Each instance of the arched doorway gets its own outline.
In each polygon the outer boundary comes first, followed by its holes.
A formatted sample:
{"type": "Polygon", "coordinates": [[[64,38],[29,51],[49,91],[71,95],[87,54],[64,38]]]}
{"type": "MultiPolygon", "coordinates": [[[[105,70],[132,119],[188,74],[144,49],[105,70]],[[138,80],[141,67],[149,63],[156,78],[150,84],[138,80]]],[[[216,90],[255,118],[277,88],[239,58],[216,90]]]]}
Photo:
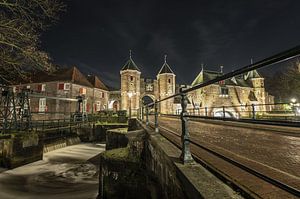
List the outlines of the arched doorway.
{"type": "Polygon", "coordinates": [[[119,110],[119,102],[118,101],[114,101],[113,104],[113,111],[115,112],[119,110]]]}
{"type": "MultiPolygon", "coordinates": [[[[142,97],[142,103],[144,106],[154,102],[154,99],[148,95],[146,95],[142,97]]],[[[153,107],[153,106],[154,105],[150,106],[153,107]]]]}
{"type": "MultiPolygon", "coordinates": [[[[214,112],[214,117],[224,117],[223,113],[224,115],[223,111],[216,111],[218,112],[214,112]]],[[[225,118],[234,118],[234,116],[231,112],[227,111],[225,111],[225,118]]]]}

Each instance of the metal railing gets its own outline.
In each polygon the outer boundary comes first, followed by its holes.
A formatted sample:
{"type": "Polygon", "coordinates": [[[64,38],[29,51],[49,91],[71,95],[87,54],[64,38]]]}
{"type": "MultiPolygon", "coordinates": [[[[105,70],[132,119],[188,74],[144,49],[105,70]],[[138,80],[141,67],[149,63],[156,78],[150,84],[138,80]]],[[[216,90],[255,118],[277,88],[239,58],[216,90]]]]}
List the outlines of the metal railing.
{"type": "Polygon", "coordinates": [[[1,132],[2,130],[1,128],[0,133],[7,133],[9,133],[13,131],[17,132],[18,131],[22,132],[23,131],[29,131],[33,130],[40,131],[61,130],[71,128],[80,127],[84,125],[92,123],[107,124],[127,124],[128,118],[125,116],[112,116],[96,114],[92,115],[93,114],[87,114],[84,119],[80,118],[81,119],[77,120],[73,117],[54,119],[49,119],[33,120],[30,122],[30,126],[31,127],[25,126],[29,124],[26,122],[20,122],[18,128],[16,129],[6,129],[6,131],[5,132],[1,132]]]}
{"type": "MultiPolygon", "coordinates": [[[[216,78],[189,88],[185,88],[181,87],[178,93],[156,101],[147,105],[141,107],[139,117],[140,120],[144,121],[144,111],[146,114],[146,125],[149,126],[149,113],[150,107],[154,107],[154,114],[155,132],[159,132],[158,115],[158,106],[161,102],[180,96],[181,102],[180,118],[182,125],[182,129],[181,140],[182,150],[180,158],[183,163],[188,163],[193,161],[190,150],[190,137],[188,129],[188,117],[192,114],[187,110],[188,100],[187,93],[191,92],[204,87],[217,83],[236,76],[244,74],[248,72],[268,66],[276,64],[287,61],[296,57],[300,56],[300,46],[296,46],[296,47],[282,52],[275,55],[252,64],[248,65],[229,73],[219,76],[216,78]]],[[[251,119],[256,119],[258,113],[255,108],[261,105],[251,105],[251,109],[247,110],[251,119]]],[[[222,112],[224,119],[226,116],[226,106],[222,106],[222,112]]],[[[206,109],[206,115],[208,118],[208,108],[203,108],[206,109]]]]}
{"type": "MultiPolygon", "coordinates": [[[[237,120],[241,119],[262,120],[287,121],[300,122],[300,105],[297,103],[273,103],[269,104],[252,104],[246,105],[224,106],[203,107],[195,108],[187,108],[187,115],[192,116],[206,118],[226,119],[237,120]]],[[[180,115],[182,109],[177,109],[174,113],[169,115],[180,115]]]]}

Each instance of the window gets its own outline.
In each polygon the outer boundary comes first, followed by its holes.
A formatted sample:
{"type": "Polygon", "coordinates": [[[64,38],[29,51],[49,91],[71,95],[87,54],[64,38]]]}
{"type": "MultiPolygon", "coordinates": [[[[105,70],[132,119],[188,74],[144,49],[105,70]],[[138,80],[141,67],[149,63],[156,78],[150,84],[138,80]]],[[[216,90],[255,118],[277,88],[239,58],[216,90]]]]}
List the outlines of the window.
{"type": "Polygon", "coordinates": [[[27,85],[26,88],[29,89],[30,89],[30,85],[27,85]]]}
{"type": "Polygon", "coordinates": [[[39,84],[37,87],[38,92],[46,91],[45,90],[46,84],[39,84]]]}
{"type": "Polygon", "coordinates": [[[39,101],[39,107],[38,111],[41,112],[45,112],[46,110],[46,98],[40,98],[39,101]]]}
{"type": "Polygon", "coordinates": [[[65,83],[64,86],[64,90],[70,90],[70,83],[65,83]]]}
{"type": "Polygon", "coordinates": [[[102,98],[105,98],[105,94],[106,93],[102,92],[102,98]]]}
{"type": "Polygon", "coordinates": [[[229,91],[227,87],[220,87],[220,97],[228,97],[229,91]]]}
{"type": "Polygon", "coordinates": [[[133,76],[130,76],[130,81],[133,81],[134,80],[133,76]]]}
{"type": "Polygon", "coordinates": [[[58,85],[58,89],[61,90],[70,90],[70,83],[59,83],[58,85]]]}
{"type": "Polygon", "coordinates": [[[79,92],[81,95],[85,95],[86,93],[86,88],[81,88],[80,87],[79,92]]]}
{"type": "Polygon", "coordinates": [[[59,83],[58,86],[59,91],[60,90],[64,90],[64,83],[59,83]]]}
{"type": "Polygon", "coordinates": [[[171,83],[171,79],[168,79],[168,83],[171,83]]]}
{"type": "Polygon", "coordinates": [[[96,104],[96,111],[100,111],[101,106],[101,102],[99,101],[97,101],[96,104]]]}

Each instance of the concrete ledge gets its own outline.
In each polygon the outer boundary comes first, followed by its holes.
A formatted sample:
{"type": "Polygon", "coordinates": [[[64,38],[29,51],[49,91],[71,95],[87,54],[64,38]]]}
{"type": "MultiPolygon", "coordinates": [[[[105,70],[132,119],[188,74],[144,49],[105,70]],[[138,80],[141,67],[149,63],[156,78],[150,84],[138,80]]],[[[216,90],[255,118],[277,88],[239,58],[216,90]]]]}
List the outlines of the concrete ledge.
{"type": "MultiPolygon", "coordinates": [[[[165,138],[161,135],[156,133],[151,129],[143,126],[149,135],[149,141],[148,146],[151,148],[150,151],[152,157],[155,165],[150,165],[154,163],[153,162],[149,164],[151,170],[158,178],[164,189],[164,190],[171,186],[179,188],[185,196],[175,195],[165,198],[191,198],[189,199],[202,198],[214,199],[221,198],[242,198],[238,193],[232,190],[229,186],[224,183],[202,166],[200,164],[194,163],[184,165],[180,162],[178,157],[180,156],[181,152],[178,148],[165,138]]],[[[177,192],[181,192],[178,189],[177,192]]]]}

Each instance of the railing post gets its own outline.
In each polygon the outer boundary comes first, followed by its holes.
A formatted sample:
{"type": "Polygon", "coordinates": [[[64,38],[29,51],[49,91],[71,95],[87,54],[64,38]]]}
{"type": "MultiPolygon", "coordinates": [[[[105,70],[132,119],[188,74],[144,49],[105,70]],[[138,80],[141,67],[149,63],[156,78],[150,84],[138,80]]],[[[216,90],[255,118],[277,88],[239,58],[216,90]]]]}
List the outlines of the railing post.
{"type": "Polygon", "coordinates": [[[205,107],[205,115],[207,118],[208,114],[208,109],[209,108],[205,107]]]}
{"type": "Polygon", "coordinates": [[[144,106],[142,106],[141,109],[141,119],[143,123],[144,120],[144,106]]]}
{"type": "Polygon", "coordinates": [[[181,102],[181,107],[182,109],[181,114],[182,132],[181,136],[182,146],[182,152],[180,158],[182,160],[183,164],[193,162],[193,159],[190,150],[190,137],[188,129],[188,118],[186,117],[187,115],[187,110],[186,110],[188,102],[187,98],[186,93],[183,92],[183,88],[180,88],[181,102]]]}
{"type": "Polygon", "coordinates": [[[159,132],[158,123],[158,106],[157,99],[154,104],[155,114],[155,132],[158,133],[159,132]]]}
{"type": "Polygon", "coordinates": [[[252,108],[252,119],[255,120],[256,118],[256,117],[255,114],[256,116],[255,109],[255,105],[253,104],[251,104],[252,108]]]}
{"type": "Polygon", "coordinates": [[[225,106],[223,106],[222,108],[223,116],[223,120],[225,117],[225,106]]]}
{"type": "Polygon", "coordinates": [[[146,110],[146,124],[148,127],[149,123],[149,109],[148,111],[149,107],[147,105],[146,110]]]}

